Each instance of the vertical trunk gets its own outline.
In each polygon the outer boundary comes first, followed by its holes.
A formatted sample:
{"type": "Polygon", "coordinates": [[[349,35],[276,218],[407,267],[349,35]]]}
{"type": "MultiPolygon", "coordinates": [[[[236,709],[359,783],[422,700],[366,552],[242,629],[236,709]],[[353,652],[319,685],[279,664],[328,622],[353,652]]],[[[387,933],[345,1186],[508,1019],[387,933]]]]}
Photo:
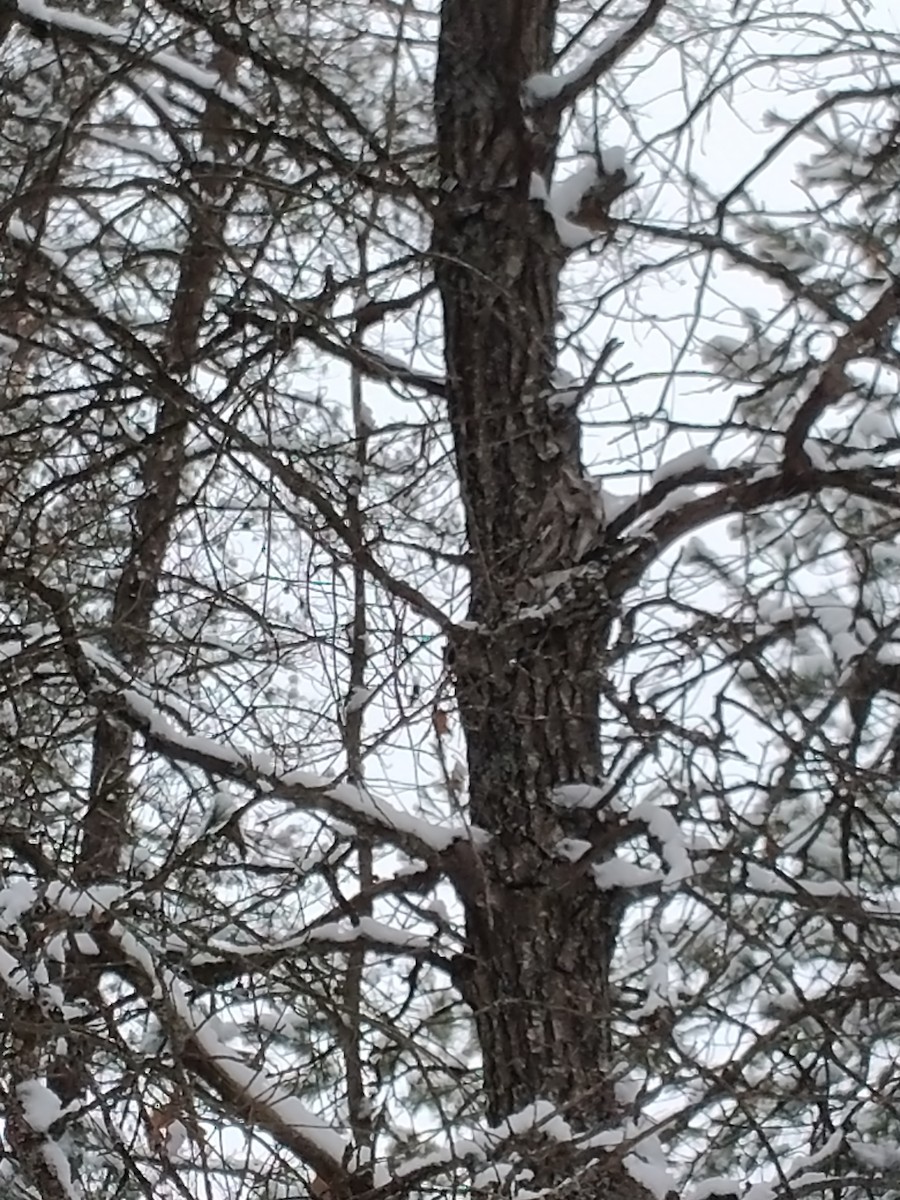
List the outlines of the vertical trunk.
{"type": "MultiPolygon", "coordinates": [[[[160,594],[165,559],[171,545],[180,503],[182,481],[186,462],[187,416],[178,402],[169,399],[159,402],[153,438],[142,462],[140,495],[133,509],[131,543],[116,586],[108,628],[109,643],[121,662],[137,673],[146,667],[152,648],[152,619],[160,594]]],[[[217,156],[207,178],[200,177],[201,199],[194,200],[162,352],[166,365],[175,375],[189,374],[198,348],[202,316],[221,260],[230,194],[223,165],[229,152],[229,124],[226,112],[215,99],[209,99],[201,124],[203,147],[217,156]]],[[[88,806],[82,824],[78,858],[72,875],[86,885],[116,875],[128,836],[133,738],[129,728],[100,714],[94,730],[88,806]]],[[[89,1084],[90,1054],[82,1047],[79,1052],[56,1057],[48,1077],[64,1103],[86,1092],[89,1084]]],[[[80,970],[74,955],[69,961],[68,985],[74,995],[90,996],[96,982],[92,963],[80,970]]],[[[234,68],[232,56],[218,50],[211,65],[225,79],[234,68]]]]}
{"type": "Polygon", "coordinates": [[[466,899],[468,947],[462,985],[476,1017],[484,1062],[489,1117],[496,1121],[539,1097],[554,1100],[583,1128],[610,1117],[608,975],[617,922],[612,897],[596,890],[589,871],[561,873],[558,843],[568,832],[552,799],[555,786],[600,781],[599,670],[609,617],[598,603],[596,582],[569,580],[555,609],[540,614],[538,568],[562,570],[575,562],[561,537],[555,559],[534,554],[554,493],[582,475],[577,435],[560,439],[546,400],[555,358],[558,281],[563,260],[556,233],[541,206],[529,200],[532,171],[545,172],[554,150],[543,129],[539,148],[521,109],[523,81],[549,64],[556,0],[444,0],[435,100],[442,198],[434,232],[435,271],[444,309],[449,406],[472,559],[470,626],[454,648],[458,702],[468,748],[472,820],[493,836],[472,875],[479,880],[466,899]]]}
{"type": "Polygon", "coordinates": [[[575,615],[546,625],[474,632],[458,651],[457,692],[468,748],[472,822],[492,834],[492,843],[480,852],[477,886],[468,898],[467,929],[469,960],[463,971],[466,996],[474,1011],[483,1055],[489,1116],[494,1123],[537,1098],[550,1098],[566,1110],[572,1123],[586,1127],[608,1120],[612,1105],[606,1078],[610,1058],[608,976],[618,917],[613,894],[598,891],[589,872],[565,872],[557,850],[562,839],[573,831],[564,827],[552,799],[554,787],[564,782],[597,782],[600,774],[597,677],[601,618],[575,615]]]}
{"type": "MultiPolygon", "coordinates": [[[[141,494],[134,508],[132,544],[117,584],[108,633],[110,644],[121,661],[137,671],[144,667],[149,656],[152,613],[159,596],[163,563],[169,548],[178,507],[186,454],[187,417],[177,402],[167,399],[159,405],[153,439],[143,462],[141,494]]],[[[167,367],[178,375],[188,374],[197,350],[203,312],[222,253],[228,189],[222,165],[228,152],[228,118],[222,106],[212,98],[205,109],[201,129],[204,149],[217,155],[219,165],[198,180],[206,203],[193,202],[178,284],[169,316],[163,352],[167,367]]],[[[84,822],[76,877],[87,881],[115,874],[126,833],[132,736],[128,729],[101,716],[94,732],[89,806],[84,822]]],[[[225,79],[234,69],[233,55],[217,50],[211,65],[225,79]]]]}

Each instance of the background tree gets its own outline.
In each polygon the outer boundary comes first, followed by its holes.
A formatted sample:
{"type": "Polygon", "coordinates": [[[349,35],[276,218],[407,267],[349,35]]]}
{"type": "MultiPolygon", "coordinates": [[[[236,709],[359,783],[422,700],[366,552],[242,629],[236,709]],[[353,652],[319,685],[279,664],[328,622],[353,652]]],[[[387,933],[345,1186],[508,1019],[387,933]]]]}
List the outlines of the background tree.
{"type": "Polygon", "coordinates": [[[774,18],[755,7],[499,0],[289,6],[169,0],[81,9],[22,0],[2,12],[1,328],[6,380],[0,408],[0,777],[3,1186],[9,1196],[393,1197],[443,1193],[651,1196],[882,1194],[895,1188],[897,1008],[897,314],[898,54],[895,16],[834,9],[774,18]]]}

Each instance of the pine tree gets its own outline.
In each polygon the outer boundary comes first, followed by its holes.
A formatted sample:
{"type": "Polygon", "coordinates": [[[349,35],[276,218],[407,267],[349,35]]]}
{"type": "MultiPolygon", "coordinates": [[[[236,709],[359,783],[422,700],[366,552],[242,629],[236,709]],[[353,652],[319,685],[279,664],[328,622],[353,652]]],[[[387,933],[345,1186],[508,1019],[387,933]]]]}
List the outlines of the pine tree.
{"type": "Polygon", "coordinates": [[[900,660],[897,627],[897,201],[900,165],[896,38],[835,5],[819,17],[649,0],[606,7],[542,0],[338,1],[328,6],[150,0],[76,8],[23,2],[0,13],[2,213],[0,464],[0,952],[4,1196],[206,1196],[245,1198],[558,1197],[859,1196],[892,1191],[896,1172],[897,904],[900,660]],[[716,160],[734,129],[726,99],[746,121],[740,158],[716,160]]]}

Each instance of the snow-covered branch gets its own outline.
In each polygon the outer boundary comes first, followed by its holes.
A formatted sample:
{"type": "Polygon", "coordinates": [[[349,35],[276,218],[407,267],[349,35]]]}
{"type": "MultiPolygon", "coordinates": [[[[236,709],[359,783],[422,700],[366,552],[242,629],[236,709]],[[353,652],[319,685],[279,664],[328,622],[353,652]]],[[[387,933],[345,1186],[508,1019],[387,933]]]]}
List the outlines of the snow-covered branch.
{"type": "MultiPolygon", "coordinates": [[[[218,74],[169,51],[149,49],[136,39],[132,31],[36,0],[17,0],[17,13],[20,23],[41,38],[48,27],[78,46],[106,50],[137,68],[151,68],[170,81],[183,85],[205,98],[214,96],[228,113],[259,133],[261,139],[279,142],[300,161],[323,161],[340,177],[364,181],[374,192],[405,198],[417,191],[416,185],[398,167],[391,174],[378,169],[368,172],[358,159],[346,156],[324,139],[319,144],[307,138],[294,127],[281,129],[273,122],[259,119],[245,96],[224,84],[218,74]]],[[[336,93],[307,71],[300,72],[295,65],[286,70],[274,59],[263,55],[248,42],[221,37],[221,26],[210,22],[206,13],[189,14],[209,31],[216,30],[218,46],[239,55],[248,54],[270,76],[283,78],[290,73],[295,82],[305,83],[341,115],[346,123],[368,146],[373,160],[384,161],[388,156],[375,137],[336,93]]]]}
{"type": "Polygon", "coordinates": [[[419,858],[429,859],[447,849],[454,840],[468,838],[471,832],[463,825],[438,825],[411,815],[375,797],[364,788],[347,783],[336,783],[323,776],[302,770],[295,770],[281,774],[273,770],[266,756],[239,751],[216,740],[182,732],[168,715],[133,687],[103,699],[102,704],[107,713],[116,716],[142,735],[148,746],[174,761],[201,767],[212,775],[226,778],[302,808],[321,812],[349,823],[419,858]]]}
{"type": "Polygon", "coordinates": [[[608,37],[576,69],[557,75],[543,73],[532,76],[525,84],[525,103],[527,107],[551,113],[559,113],[607,74],[640,40],[652,28],[666,4],[666,0],[649,0],[647,6],[637,19],[608,37]]]}
{"type": "Polygon", "coordinates": [[[304,809],[322,812],[353,825],[419,859],[432,860],[458,839],[468,840],[472,831],[464,825],[437,825],[411,815],[375,797],[365,789],[302,770],[280,773],[274,770],[268,756],[244,752],[212,738],[184,732],[176,718],[178,703],[163,708],[142,688],[124,685],[122,669],[78,636],[63,593],[21,572],[10,572],[6,578],[22,584],[49,607],[59,628],[63,649],[75,679],[86,698],[109,719],[121,721],[143,737],[147,746],[173,761],[200,767],[211,775],[231,781],[304,809]]]}
{"type": "Polygon", "coordinates": [[[79,43],[101,45],[139,55],[142,61],[154,66],[169,78],[181,82],[202,93],[216,93],[238,107],[243,107],[242,98],[224,87],[220,76],[216,71],[204,69],[185,59],[166,51],[143,51],[135,43],[133,35],[128,31],[79,13],[48,5],[39,0],[18,0],[17,6],[20,17],[29,28],[42,24],[73,36],[79,43]]]}
{"type": "Polygon", "coordinates": [[[116,918],[95,892],[60,886],[46,889],[46,901],[61,912],[80,918],[91,916],[109,927],[97,935],[114,954],[115,961],[122,962],[135,988],[150,1002],[168,1039],[179,1048],[182,1065],[202,1078],[247,1126],[258,1125],[310,1166],[328,1183],[344,1172],[341,1165],[346,1147],[345,1139],[270,1076],[263,1067],[253,1064],[220,1038],[208,1016],[193,1004],[182,981],[170,968],[158,963],[151,949],[116,918]]]}
{"type": "Polygon", "coordinates": [[[609,576],[609,586],[614,594],[620,594],[635,583],[647,568],[663,551],[681,538],[720,518],[737,513],[749,513],[763,506],[774,505],[802,495],[810,495],[833,489],[895,508],[900,507],[895,485],[896,474],[894,468],[853,470],[809,468],[796,475],[786,466],[761,469],[750,479],[746,467],[733,467],[711,472],[699,467],[683,476],[667,479],[656,485],[637,504],[629,506],[609,527],[610,535],[620,537],[641,513],[649,512],[671,493],[687,484],[720,483],[724,485],[708,495],[694,499],[688,497],[678,506],[665,506],[657,519],[651,519],[634,538],[630,545],[626,544],[609,576]]]}

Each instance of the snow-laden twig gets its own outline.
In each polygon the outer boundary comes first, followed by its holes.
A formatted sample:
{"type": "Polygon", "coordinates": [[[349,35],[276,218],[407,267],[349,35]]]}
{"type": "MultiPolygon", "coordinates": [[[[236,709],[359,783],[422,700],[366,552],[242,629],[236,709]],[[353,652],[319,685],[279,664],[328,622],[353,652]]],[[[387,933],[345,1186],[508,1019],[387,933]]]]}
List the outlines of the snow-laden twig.
{"type": "MultiPolygon", "coordinates": [[[[18,0],[17,7],[23,17],[83,36],[93,41],[124,49],[137,49],[132,34],[125,30],[79,13],[57,8],[46,4],[41,0],[18,0]]],[[[237,105],[243,105],[243,98],[225,87],[218,72],[201,67],[167,51],[152,51],[142,56],[166,74],[198,90],[215,93],[237,105]]]]}
{"type": "Polygon", "coordinates": [[[610,35],[575,68],[561,74],[537,73],[527,80],[523,90],[523,103],[526,108],[555,112],[561,111],[612,69],[653,26],[666,4],[666,0],[649,0],[647,6],[637,19],[610,35]]]}
{"type": "MultiPolygon", "coordinates": [[[[185,1064],[212,1085],[244,1120],[261,1127],[311,1165],[326,1182],[341,1172],[346,1147],[345,1139],[268,1074],[265,1068],[253,1065],[220,1038],[209,1018],[189,1000],[187,989],[173,970],[158,962],[154,950],[117,920],[113,920],[104,936],[116,943],[140,992],[147,996],[170,1039],[181,1046],[185,1064]]],[[[86,909],[97,919],[113,915],[92,893],[60,885],[47,893],[47,902],[69,915],[84,915],[86,909]]]]}
{"type": "Polygon", "coordinates": [[[470,838],[470,830],[462,824],[435,824],[405,812],[374,796],[367,789],[347,783],[337,783],[317,773],[301,770],[279,773],[263,758],[223,744],[216,739],[187,733],[179,730],[167,714],[133,687],[122,690],[117,714],[143,736],[147,744],[174,760],[201,766],[207,771],[260,790],[271,796],[308,809],[317,809],[366,829],[416,856],[428,859],[435,853],[446,850],[453,840],[470,838]]]}

